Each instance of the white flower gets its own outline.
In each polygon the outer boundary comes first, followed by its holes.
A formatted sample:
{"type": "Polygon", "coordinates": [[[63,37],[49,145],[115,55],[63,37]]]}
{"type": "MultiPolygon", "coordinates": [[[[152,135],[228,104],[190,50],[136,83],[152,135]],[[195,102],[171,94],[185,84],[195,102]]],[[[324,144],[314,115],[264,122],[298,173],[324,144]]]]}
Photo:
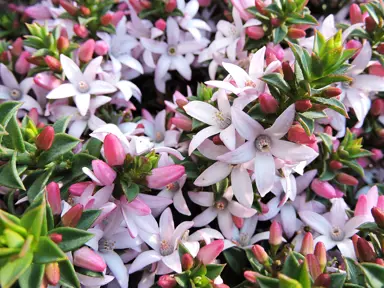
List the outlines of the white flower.
{"type": "Polygon", "coordinates": [[[107,73],[105,72],[101,73],[101,75],[102,79],[114,86],[119,90],[116,94],[117,99],[123,99],[128,102],[133,95],[140,103],[141,101],[141,97],[142,95],[140,90],[135,84],[130,81],[124,80],[121,79],[121,73],[122,72],[119,71],[112,73],[107,73]]]}

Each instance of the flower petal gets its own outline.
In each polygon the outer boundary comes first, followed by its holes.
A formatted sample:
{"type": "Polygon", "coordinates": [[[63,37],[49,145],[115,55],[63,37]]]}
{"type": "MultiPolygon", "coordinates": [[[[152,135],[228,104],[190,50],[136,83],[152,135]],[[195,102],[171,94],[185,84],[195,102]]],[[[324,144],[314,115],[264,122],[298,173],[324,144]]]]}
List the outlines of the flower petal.
{"type": "MultiPolygon", "coordinates": [[[[151,251],[146,251],[139,254],[133,262],[130,267],[129,272],[131,274],[142,269],[151,264],[157,262],[162,259],[162,257],[157,251],[149,250],[151,251]]],[[[129,286],[124,286],[127,287],[129,286]]]]}
{"type": "Polygon", "coordinates": [[[292,104],[276,119],[273,125],[269,128],[264,131],[271,137],[276,138],[280,138],[284,136],[288,131],[291,127],[295,116],[295,108],[294,104],[292,104]]]}
{"type": "Polygon", "coordinates": [[[218,157],[216,159],[227,163],[236,164],[240,164],[245,163],[251,160],[255,157],[256,153],[256,149],[254,145],[254,141],[247,141],[247,142],[236,149],[218,157]]]}
{"type": "Polygon", "coordinates": [[[369,222],[371,222],[370,221],[369,217],[365,216],[357,216],[353,217],[346,222],[344,226],[345,238],[349,238],[351,237],[358,232],[357,228],[364,223],[369,222]]]}
{"type": "Polygon", "coordinates": [[[180,190],[176,192],[173,199],[174,203],[174,206],[178,212],[184,215],[190,216],[191,214],[182,192],[181,190],[180,190]]]}
{"type": "Polygon", "coordinates": [[[90,102],[90,94],[79,94],[74,97],[74,99],[75,103],[81,115],[84,116],[87,114],[89,108],[90,102]]]}
{"type": "Polygon", "coordinates": [[[233,150],[236,148],[236,133],[234,125],[229,125],[229,126],[220,132],[220,138],[224,144],[228,149],[233,150]]]}
{"type": "Polygon", "coordinates": [[[256,139],[256,137],[264,132],[264,128],[256,121],[243,111],[235,107],[232,107],[232,121],[238,133],[244,138],[248,140],[252,140],[256,139]]]}
{"type": "Polygon", "coordinates": [[[193,152],[204,140],[213,135],[220,133],[222,129],[216,126],[210,126],[208,127],[203,129],[193,136],[191,143],[190,141],[189,149],[188,150],[190,156],[193,152]]]}
{"type": "Polygon", "coordinates": [[[103,57],[101,56],[99,56],[91,61],[86,67],[84,71],[84,77],[87,83],[91,83],[96,77],[96,75],[100,67],[103,57]]]}
{"type": "Polygon", "coordinates": [[[246,82],[248,81],[252,81],[252,80],[246,72],[240,67],[234,64],[230,63],[223,62],[222,65],[229,73],[236,83],[238,87],[242,87],[246,86],[246,82]]]}
{"type": "Polygon", "coordinates": [[[128,271],[119,255],[115,252],[113,251],[109,251],[105,253],[101,253],[106,263],[111,271],[115,277],[115,278],[121,287],[128,287],[129,278],[128,277],[128,271]]]}
{"type": "MultiPolygon", "coordinates": [[[[196,216],[193,220],[194,224],[194,227],[202,227],[208,224],[214,220],[217,216],[218,214],[216,208],[212,207],[209,207],[200,214],[196,216]]],[[[232,219],[231,220],[232,222],[232,219]]]]}
{"type": "Polygon", "coordinates": [[[162,262],[168,267],[177,273],[181,273],[182,271],[182,270],[179,253],[178,250],[175,250],[172,254],[165,256],[162,258],[162,262]]]}
{"type": "Polygon", "coordinates": [[[68,79],[72,84],[77,85],[78,82],[85,79],[80,69],[72,59],[68,57],[63,54],[60,54],[60,60],[62,68],[64,73],[68,79]]]}
{"type": "Polygon", "coordinates": [[[254,197],[252,183],[251,179],[247,170],[240,165],[238,165],[232,170],[231,177],[232,188],[237,200],[243,205],[246,207],[251,207],[253,202],[254,197]]]}
{"type": "Polygon", "coordinates": [[[271,147],[271,152],[274,156],[283,160],[293,162],[295,163],[303,161],[313,159],[319,154],[314,150],[306,145],[302,145],[287,141],[283,140],[273,139],[271,147]]]}
{"type": "Polygon", "coordinates": [[[19,85],[15,77],[9,69],[2,63],[0,65],[0,73],[2,81],[3,84],[7,87],[13,89],[19,89],[19,85]]]}
{"type": "Polygon", "coordinates": [[[162,240],[171,241],[171,239],[175,229],[174,227],[174,223],[172,213],[170,209],[171,208],[166,208],[162,214],[161,214],[159,222],[160,233],[160,237],[162,240]]]}
{"type": "Polygon", "coordinates": [[[77,93],[77,91],[74,86],[70,83],[66,83],[59,86],[50,92],[48,94],[46,97],[48,99],[59,99],[71,97],[76,95],[77,93]]]}
{"type": "Polygon", "coordinates": [[[255,182],[258,190],[261,196],[264,197],[272,188],[274,184],[275,174],[275,163],[272,155],[268,152],[261,152],[257,151],[254,163],[255,182]]]}
{"type": "Polygon", "coordinates": [[[320,233],[324,235],[328,236],[332,228],[331,224],[321,215],[318,214],[311,211],[302,211],[298,213],[301,219],[301,220],[311,227],[311,228],[320,233]]]}
{"type": "Polygon", "coordinates": [[[90,83],[90,89],[89,93],[92,94],[98,95],[99,94],[107,94],[115,92],[117,90],[116,87],[115,87],[109,83],[101,80],[96,80],[90,83]]]}
{"type": "Polygon", "coordinates": [[[238,217],[247,218],[252,217],[257,212],[256,210],[252,208],[248,208],[242,205],[235,201],[230,201],[227,207],[231,214],[238,217]]]}
{"type": "Polygon", "coordinates": [[[195,203],[201,206],[205,207],[209,207],[213,205],[214,203],[214,196],[213,192],[188,192],[188,194],[191,200],[195,203]]]}
{"type": "Polygon", "coordinates": [[[218,212],[217,219],[218,217],[218,223],[220,230],[224,236],[226,238],[231,239],[232,235],[232,230],[234,225],[233,223],[232,216],[229,210],[228,209],[224,209],[224,210],[218,212]]]}
{"type": "Polygon", "coordinates": [[[188,105],[183,106],[183,108],[188,115],[202,122],[213,126],[217,124],[216,115],[220,114],[219,110],[212,105],[209,104],[201,101],[192,101],[187,104],[188,105]]]}

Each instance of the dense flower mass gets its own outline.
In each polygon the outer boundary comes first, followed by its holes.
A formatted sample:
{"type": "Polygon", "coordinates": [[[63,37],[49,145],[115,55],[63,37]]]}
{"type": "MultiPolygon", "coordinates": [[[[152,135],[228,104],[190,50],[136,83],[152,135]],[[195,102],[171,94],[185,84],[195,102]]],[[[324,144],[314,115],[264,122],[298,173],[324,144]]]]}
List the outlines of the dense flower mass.
{"type": "Polygon", "coordinates": [[[25,0],[0,2],[0,287],[42,287],[237,288],[384,287],[384,2],[380,0],[340,1],[324,0],[25,0]]]}

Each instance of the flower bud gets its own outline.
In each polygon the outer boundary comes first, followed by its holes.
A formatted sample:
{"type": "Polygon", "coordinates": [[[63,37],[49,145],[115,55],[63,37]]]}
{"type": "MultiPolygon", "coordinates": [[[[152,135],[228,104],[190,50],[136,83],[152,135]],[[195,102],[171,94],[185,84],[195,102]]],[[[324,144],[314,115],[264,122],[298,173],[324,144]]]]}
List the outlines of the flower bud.
{"type": "Polygon", "coordinates": [[[14,56],[20,56],[23,51],[23,39],[20,37],[19,37],[12,43],[11,54],[14,56]]]}
{"type": "Polygon", "coordinates": [[[81,45],[78,52],[78,56],[81,62],[82,61],[83,63],[87,63],[92,60],[92,58],[95,48],[95,42],[93,39],[89,39],[81,45]]]}
{"type": "Polygon", "coordinates": [[[146,177],[147,185],[149,188],[154,189],[160,189],[171,183],[175,182],[176,181],[185,174],[185,167],[181,165],[170,165],[168,166],[167,166],[156,168],[151,171],[151,175],[150,175],[146,177]]]}
{"type": "Polygon", "coordinates": [[[311,184],[311,189],[318,195],[322,197],[327,199],[331,199],[336,197],[336,192],[333,186],[327,182],[319,180],[317,178],[313,180],[311,184]]]}
{"type": "Polygon", "coordinates": [[[260,275],[257,272],[248,270],[249,271],[244,271],[244,278],[248,281],[252,283],[256,283],[258,281],[256,280],[258,275],[260,275]]]}
{"type": "Polygon", "coordinates": [[[375,262],[376,256],[375,252],[374,251],[368,241],[363,238],[359,238],[357,242],[357,247],[359,258],[360,261],[365,262],[371,262],[371,263],[375,262]]]}
{"type": "MultiPolygon", "coordinates": [[[[350,40],[345,44],[345,48],[348,49],[356,49],[357,52],[362,46],[362,43],[361,42],[357,40],[352,39],[350,40]]],[[[356,53],[355,54],[356,56],[356,53]]]]}
{"type": "Polygon", "coordinates": [[[80,197],[84,192],[87,187],[93,183],[90,181],[85,181],[87,182],[82,182],[76,183],[71,185],[68,190],[71,195],[78,197],[80,197]]]}
{"type": "Polygon", "coordinates": [[[55,135],[54,128],[51,126],[46,126],[35,139],[35,143],[38,149],[43,150],[45,151],[50,149],[54,140],[55,135]]]}
{"type": "Polygon", "coordinates": [[[166,27],[166,23],[164,19],[158,19],[155,23],[155,27],[160,30],[163,31],[165,31],[166,27]]]}
{"type": "Polygon", "coordinates": [[[94,51],[97,55],[102,56],[106,55],[108,53],[109,47],[108,49],[108,45],[105,41],[101,40],[99,40],[95,42],[95,49],[94,51]]]}
{"type": "Polygon", "coordinates": [[[322,273],[324,274],[319,275],[315,281],[314,284],[315,287],[323,287],[327,288],[330,287],[332,282],[331,279],[330,275],[328,274],[322,273]]]}
{"type": "Polygon", "coordinates": [[[174,117],[170,119],[171,123],[172,124],[178,128],[188,132],[191,131],[192,131],[192,120],[188,118],[174,117]]]}
{"type": "Polygon", "coordinates": [[[269,244],[273,246],[279,246],[282,242],[282,228],[279,222],[275,221],[273,221],[270,228],[269,244]]]}
{"type": "Polygon", "coordinates": [[[188,104],[188,101],[185,99],[178,99],[177,98],[176,103],[179,108],[183,108],[184,106],[188,104]]]}
{"type": "Polygon", "coordinates": [[[68,48],[70,44],[68,38],[63,36],[60,36],[57,41],[57,47],[59,51],[60,52],[62,53],[63,52],[68,48]]]}
{"type": "Polygon", "coordinates": [[[197,259],[204,265],[206,265],[212,263],[223,250],[224,248],[224,241],[222,240],[214,240],[214,241],[207,245],[206,245],[200,249],[197,255],[197,259]]]}
{"type": "Polygon", "coordinates": [[[311,232],[307,232],[304,236],[302,243],[302,244],[301,248],[300,253],[305,256],[309,254],[313,254],[314,252],[314,246],[313,237],[311,232]]]}
{"type": "Polygon", "coordinates": [[[383,157],[383,151],[379,149],[373,148],[372,150],[371,148],[371,153],[372,153],[371,157],[374,161],[378,161],[382,159],[383,157]]]}
{"type": "Polygon", "coordinates": [[[375,21],[372,17],[371,18],[370,16],[365,18],[365,23],[366,31],[369,32],[373,32],[375,29],[377,25],[375,21]]]}
{"type": "Polygon", "coordinates": [[[295,124],[288,130],[288,134],[287,136],[289,141],[291,141],[297,143],[297,144],[310,145],[316,142],[316,138],[313,134],[310,136],[308,136],[301,124],[295,124]]]}
{"type": "Polygon", "coordinates": [[[266,14],[266,13],[265,9],[266,5],[262,0],[255,0],[255,6],[258,12],[262,14],[266,14]]]}
{"type": "MultiPolygon", "coordinates": [[[[284,79],[287,81],[293,81],[295,78],[294,72],[293,71],[289,63],[290,62],[283,62],[282,64],[282,68],[284,76],[284,79]]],[[[301,100],[299,101],[303,101],[305,100],[301,100]]],[[[297,111],[297,108],[296,109],[297,111]]]]}
{"type": "Polygon", "coordinates": [[[172,275],[162,275],[159,279],[157,283],[161,288],[172,288],[177,287],[177,281],[175,279],[172,275]]]}
{"type": "Polygon", "coordinates": [[[49,284],[54,286],[58,284],[60,279],[60,269],[58,263],[59,262],[53,262],[45,265],[45,276],[48,283],[49,284]]]}
{"type": "Polygon", "coordinates": [[[39,121],[39,116],[38,112],[36,108],[32,108],[28,113],[28,117],[33,121],[35,125],[37,125],[39,121]]]}
{"type": "Polygon", "coordinates": [[[282,24],[281,23],[280,19],[276,18],[271,18],[271,25],[274,27],[278,27],[282,24]]]}
{"type": "Polygon", "coordinates": [[[316,279],[322,272],[320,265],[318,260],[314,254],[309,254],[305,257],[308,264],[308,268],[311,276],[312,276],[312,279],[316,279]]]}
{"type": "Polygon", "coordinates": [[[194,260],[191,254],[187,253],[184,253],[182,257],[181,262],[183,270],[183,271],[188,270],[189,270],[193,267],[194,263],[194,260]]]}
{"type": "Polygon", "coordinates": [[[339,96],[342,92],[343,91],[339,88],[335,87],[329,87],[324,90],[324,96],[327,97],[334,97],[339,96]]]}
{"type": "Polygon", "coordinates": [[[263,93],[259,96],[258,100],[259,98],[260,107],[263,113],[267,114],[271,114],[276,113],[279,104],[278,102],[273,96],[268,93],[263,93]]]}
{"type": "Polygon", "coordinates": [[[249,26],[251,27],[247,27],[245,31],[248,37],[254,40],[258,40],[264,37],[265,33],[263,27],[261,26],[249,26]]]}
{"type": "Polygon", "coordinates": [[[356,4],[355,3],[351,5],[349,10],[350,16],[350,20],[352,25],[353,24],[362,23],[363,22],[363,18],[360,7],[356,4]]]}
{"type": "Polygon", "coordinates": [[[47,65],[52,71],[57,72],[61,71],[61,64],[59,60],[52,56],[48,55],[44,57],[44,60],[47,65]]]}
{"type": "Polygon", "coordinates": [[[90,9],[88,7],[82,6],[80,8],[81,13],[85,16],[89,16],[91,13],[90,9]]]}
{"type": "Polygon", "coordinates": [[[165,10],[167,13],[171,13],[172,12],[176,9],[177,5],[177,1],[175,0],[165,0],[165,10]]]}
{"type": "Polygon", "coordinates": [[[321,271],[324,271],[325,268],[327,263],[327,255],[326,248],[323,242],[317,242],[316,246],[315,247],[314,255],[316,256],[320,266],[321,271]]]}
{"type": "Polygon", "coordinates": [[[381,266],[384,266],[384,260],[380,258],[377,258],[375,261],[375,263],[381,266]]]}
{"type": "Polygon", "coordinates": [[[257,244],[252,247],[252,251],[256,259],[259,263],[264,264],[268,262],[269,261],[269,257],[267,253],[266,252],[263,247],[257,244]]]}
{"type": "Polygon", "coordinates": [[[109,134],[105,137],[104,142],[104,152],[107,163],[111,166],[116,166],[124,164],[124,159],[125,161],[126,154],[122,145],[119,139],[113,134],[109,134]]]}
{"type": "Polygon", "coordinates": [[[379,63],[375,63],[373,64],[368,67],[368,71],[370,75],[375,75],[380,77],[384,77],[384,67],[379,63]]]}
{"type": "Polygon", "coordinates": [[[52,210],[52,213],[55,215],[60,215],[62,211],[61,204],[61,200],[60,189],[57,183],[55,182],[51,182],[46,186],[47,196],[47,200],[52,210]]]}
{"type": "Polygon", "coordinates": [[[372,103],[372,105],[370,111],[371,115],[376,116],[384,115],[384,99],[376,98],[372,103]]]}
{"type": "Polygon", "coordinates": [[[77,12],[78,12],[78,8],[73,5],[69,2],[65,0],[60,0],[60,6],[61,6],[72,16],[76,16],[77,12]]]}
{"type": "Polygon", "coordinates": [[[113,18],[112,14],[108,13],[104,15],[100,18],[100,21],[103,26],[107,26],[108,25],[112,22],[112,18],[113,18]]]}
{"type": "Polygon", "coordinates": [[[76,266],[97,272],[102,272],[106,269],[106,265],[102,257],[86,246],[83,246],[83,247],[77,250],[73,253],[73,264],[76,266]]]}
{"type": "MultiPolygon", "coordinates": [[[[0,56],[0,62],[5,64],[5,65],[9,64],[11,57],[12,57],[10,51],[3,51],[0,56]]],[[[29,59],[28,60],[29,62],[29,59]]]]}
{"type": "Polygon", "coordinates": [[[232,215],[232,218],[233,222],[238,229],[241,229],[243,227],[244,223],[244,218],[239,217],[232,215]]]}
{"type": "Polygon", "coordinates": [[[346,173],[339,173],[336,178],[339,183],[352,186],[356,186],[358,183],[358,179],[346,173]]]}
{"type": "Polygon", "coordinates": [[[298,39],[302,38],[306,36],[306,32],[304,30],[290,27],[288,30],[288,34],[287,34],[289,38],[294,39],[298,39]]]}
{"type": "MultiPolygon", "coordinates": [[[[124,16],[126,14],[122,11],[116,11],[118,12],[113,13],[111,23],[112,25],[117,26],[117,25],[124,16]]],[[[143,3],[143,0],[142,1],[143,3]]]]}
{"type": "Polygon", "coordinates": [[[62,242],[62,238],[63,238],[61,234],[55,233],[51,233],[53,234],[49,234],[50,239],[57,244],[60,244],[58,243],[62,242]]]}
{"type": "Polygon", "coordinates": [[[360,238],[359,236],[355,234],[356,235],[353,235],[351,239],[353,244],[354,249],[357,259],[359,259],[359,255],[357,245],[358,239],[360,238]]]}
{"type": "Polygon", "coordinates": [[[85,26],[84,25],[76,24],[75,24],[73,28],[75,34],[81,38],[86,38],[88,36],[89,32],[85,26]]]}
{"type": "Polygon", "coordinates": [[[377,50],[378,53],[383,55],[384,53],[384,43],[382,43],[378,45],[377,50]]]}
{"type": "Polygon", "coordinates": [[[342,168],[343,166],[344,165],[340,162],[336,160],[332,160],[329,165],[332,170],[338,170],[342,168]]]}
{"type": "Polygon", "coordinates": [[[76,204],[76,205],[72,207],[62,216],[61,221],[64,226],[69,227],[76,227],[82,215],[84,209],[82,204],[76,204]]]}
{"type": "Polygon", "coordinates": [[[100,182],[101,185],[108,186],[113,184],[116,178],[116,173],[108,164],[101,160],[94,160],[93,159],[92,164],[93,171],[95,175],[100,182]]]}
{"type": "Polygon", "coordinates": [[[373,207],[371,210],[372,216],[373,216],[376,223],[380,228],[384,229],[384,211],[381,209],[377,207],[373,207]]]}
{"type": "Polygon", "coordinates": [[[219,135],[215,135],[212,139],[212,142],[216,145],[224,145],[224,144],[221,139],[219,135]]]}
{"type": "Polygon", "coordinates": [[[23,75],[27,74],[30,68],[30,63],[26,60],[32,55],[27,51],[23,51],[19,57],[18,58],[15,64],[15,71],[19,74],[23,75]]]}

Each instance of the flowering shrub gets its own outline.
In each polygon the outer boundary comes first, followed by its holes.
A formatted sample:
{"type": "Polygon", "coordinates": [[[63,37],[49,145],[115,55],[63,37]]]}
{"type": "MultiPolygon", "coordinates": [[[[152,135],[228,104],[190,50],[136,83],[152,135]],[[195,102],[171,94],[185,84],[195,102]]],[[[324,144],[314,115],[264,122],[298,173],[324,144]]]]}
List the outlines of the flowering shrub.
{"type": "Polygon", "coordinates": [[[290,287],[383,287],[384,282],[384,3],[380,0],[365,1],[247,0],[128,0],[43,0],[7,5],[0,13],[0,287],[159,287],[163,288],[290,287]]]}

